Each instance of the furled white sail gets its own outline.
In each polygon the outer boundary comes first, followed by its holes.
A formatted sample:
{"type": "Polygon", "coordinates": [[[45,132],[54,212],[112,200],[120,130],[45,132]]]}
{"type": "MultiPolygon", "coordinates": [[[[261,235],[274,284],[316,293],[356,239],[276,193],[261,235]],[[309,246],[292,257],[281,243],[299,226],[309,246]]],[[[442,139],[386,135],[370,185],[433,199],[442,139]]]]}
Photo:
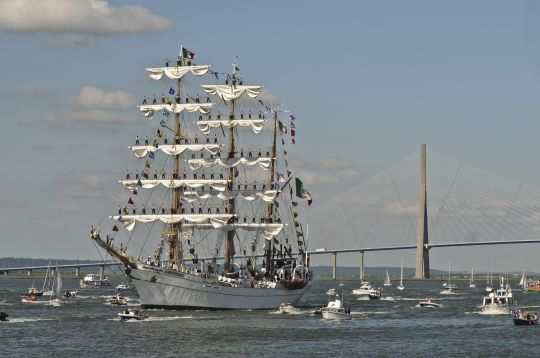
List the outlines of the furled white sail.
{"type": "Polygon", "coordinates": [[[258,165],[265,170],[268,170],[271,164],[271,158],[262,157],[257,159],[239,158],[235,158],[223,160],[221,158],[211,159],[192,159],[188,160],[189,165],[192,170],[197,170],[203,167],[212,167],[216,165],[220,165],[226,168],[234,167],[240,164],[244,164],[249,166],[258,165]]]}
{"type": "Polygon", "coordinates": [[[241,229],[248,231],[253,231],[262,230],[262,234],[267,240],[271,240],[275,236],[279,234],[279,233],[285,225],[280,223],[230,223],[217,228],[208,224],[188,224],[182,225],[182,229],[199,229],[203,230],[214,229],[219,229],[224,231],[228,231],[232,230],[241,229]]]}
{"type": "Polygon", "coordinates": [[[210,128],[227,127],[236,127],[234,126],[248,127],[250,126],[254,133],[258,134],[262,129],[264,123],[264,119],[252,119],[230,120],[203,120],[197,122],[198,127],[203,133],[207,134],[210,132],[210,128]]]}
{"type": "Polygon", "coordinates": [[[150,189],[155,187],[161,184],[162,185],[168,188],[177,188],[181,186],[185,186],[193,188],[198,188],[208,184],[212,188],[220,192],[225,190],[227,185],[227,180],[217,179],[156,179],[148,180],[144,180],[125,180],[119,181],[127,188],[132,190],[140,186],[146,189],[150,189]]]}
{"type": "Polygon", "coordinates": [[[210,192],[193,191],[187,192],[186,190],[183,194],[182,199],[187,202],[192,202],[199,199],[207,199],[214,196],[222,200],[229,200],[233,198],[241,198],[248,201],[253,201],[259,199],[261,199],[266,202],[272,202],[275,198],[277,194],[277,190],[269,190],[262,192],[254,190],[238,190],[240,191],[221,192],[216,195],[210,192]]]}
{"type": "Polygon", "coordinates": [[[161,80],[165,74],[169,79],[178,79],[182,77],[189,72],[197,76],[203,75],[207,73],[211,65],[196,65],[194,66],[184,66],[149,68],[145,68],[149,73],[149,77],[155,80],[161,80]]]}
{"type": "Polygon", "coordinates": [[[209,113],[214,103],[163,103],[161,104],[144,104],[139,106],[140,111],[144,114],[144,116],[150,119],[153,117],[155,111],[166,110],[173,113],[179,113],[183,111],[205,113],[203,114],[209,113]]]}
{"type": "Polygon", "coordinates": [[[114,216],[110,217],[114,220],[123,222],[123,226],[129,231],[133,230],[137,222],[144,223],[150,223],[158,220],[168,224],[172,224],[177,223],[183,220],[193,223],[206,223],[212,227],[217,229],[222,227],[234,215],[230,214],[161,214],[157,215],[136,215],[114,216]]]}
{"type": "Polygon", "coordinates": [[[203,89],[208,93],[213,95],[217,95],[225,101],[229,101],[240,98],[244,93],[247,93],[249,97],[255,97],[261,93],[263,86],[257,86],[235,85],[236,86],[228,85],[202,85],[203,89]]]}
{"type": "Polygon", "coordinates": [[[182,153],[187,150],[194,151],[194,152],[203,150],[213,155],[217,154],[220,148],[220,144],[188,144],[186,145],[175,144],[171,145],[159,145],[158,147],[145,145],[146,146],[136,146],[130,147],[134,153],[138,158],[142,158],[146,156],[150,152],[155,152],[159,150],[169,155],[178,155],[182,153]]]}

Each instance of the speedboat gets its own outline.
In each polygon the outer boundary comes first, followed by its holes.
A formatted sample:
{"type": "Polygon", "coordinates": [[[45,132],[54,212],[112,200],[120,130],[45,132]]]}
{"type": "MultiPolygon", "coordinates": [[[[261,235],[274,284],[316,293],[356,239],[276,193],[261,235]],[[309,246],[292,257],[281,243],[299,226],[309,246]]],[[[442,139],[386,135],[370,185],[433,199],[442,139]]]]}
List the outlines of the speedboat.
{"type": "Polygon", "coordinates": [[[501,278],[500,287],[493,292],[489,293],[489,295],[483,297],[482,310],[483,312],[491,314],[506,314],[510,313],[510,305],[513,304],[513,296],[512,291],[509,285],[504,283],[504,278],[501,278]]]}
{"type": "Polygon", "coordinates": [[[294,313],[298,313],[298,309],[293,306],[290,302],[283,302],[285,303],[281,303],[278,309],[280,313],[287,314],[294,313]]]}
{"type": "Polygon", "coordinates": [[[519,310],[517,311],[512,311],[514,325],[538,325],[538,317],[536,313],[519,310]]]}
{"type": "Polygon", "coordinates": [[[37,288],[32,285],[32,287],[28,288],[27,292],[26,293],[27,295],[31,295],[32,294],[36,296],[43,296],[44,290],[42,289],[37,288]]]}
{"type": "Polygon", "coordinates": [[[132,290],[132,286],[125,284],[118,284],[115,288],[116,291],[123,291],[132,290]]]}
{"type": "Polygon", "coordinates": [[[110,299],[110,303],[113,305],[126,305],[127,303],[127,301],[125,297],[121,295],[117,294],[110,299]]]}
{"type": "Polygon", "coordinates": [[[117,314],[119,315],[120,320],[125,321],[134,320],[139,321],[148,318],[148,315],[145,315],[141,313],[140,309],[136,308],[129,308],[125,310],[117,314]]]}
{"type": "Polygon", "coordinates": [[[369,282],[365,281],[362,281],[361,284],[360,288],[352,290],[351,294],[352,293],[354,295],[368,295],[370,290],[372,289],[372,287],[369,282]]]}
{"type": "Polygon", "coordinates": [[[8,317],[10,316],[8,314],[4,312],[0,312],[0,321],[3,322],[9,321],[8,317]]]}
{"type": "Polygon", "coordinates": [[[107,276],[103,276],[95,274],[87,274],[84,278],[80,280],[80,286],[83,288],[93,287],[108,286],[110,285],[110,283],[107,276]]]}
{"type": "Polygon", "coordinates": [[[369,290],[368,295],[369,299],[372,300],[380,299],[382,296],[382,290],[379,288],[373,288],[369,290]]]}
{"type": "Polygon", "coordinates": [[[436,308],[440,307],[440,304],[433,302],[431,298],[429,298],[425,301],[419,302],[419,306],[421,307],[425,307],[436,308]]]}
{"type": "MultiPolygon", "coordinates": [[[[327,292],[328,298],[328,306],[321,308],[322,317],[327,320],[347,320],[351,319],[350,309],[345,307],[342,299],[340,299],[338,294],[333,288],[327,292]],[[334,300],[330,299],[335,296],[334,300]]],[[[342,291],[342,297],[343,295],[343,289],[342,291]]]]}
{"type": "Polygon", "coordinates": [[[24,295],[21,300],[24,303],[32,303],[36,301],[37,301],[37,296],[34,294],[26,294],[28,295],[24,295]]]}
{"type": "Polygon", "coordinates": [[[77,291],[73,290],[67,290],[63,292],[62,297],[67,298],[71,298],[76,297],[77,293],[77,291]]]}
{"type": "Polygon", "coordinates": [[[540,291],[540,281],[536,281],[533,283],[528,283],[526,282],[523,287],[523,291],[528,293],[533,292],[539,293],[540,291]]]}

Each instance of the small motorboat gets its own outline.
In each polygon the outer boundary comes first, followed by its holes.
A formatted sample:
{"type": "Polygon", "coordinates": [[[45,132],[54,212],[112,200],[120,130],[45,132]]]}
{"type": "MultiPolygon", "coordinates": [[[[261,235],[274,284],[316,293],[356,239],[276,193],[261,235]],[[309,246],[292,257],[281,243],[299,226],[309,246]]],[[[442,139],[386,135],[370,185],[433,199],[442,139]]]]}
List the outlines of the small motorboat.
{"type": "MultiPolygon", "coordinates": [[[[330,289],[327,293],[328,297],[328,306],[321,308],[322,318],[326,320],[350,320],[351,316],[350,309],[344,306],[343,300],[339,296],[334,289],[330,289]],[[331,297],[335,297],[335,299],[331,301],[331,297]]],[[[342,297],[343,295],[343,288],[342,290],[342,297]]]]}
{"type": "Polygon", "coordinates": [[[368,295],[369,299],[372,300],[376,300],[381,298],[382,296],[382,290],[379,288],[373,288],[369,290],[368,295]]]}
{"type": "Polygon", "coordinates": [[[63,292],[62,297],[67,298],[71,298],[76,297],[77,293],[77,291],[73,290],[67,290],[63,292]]]}
{"type": "Polygon", "coordinates": [[[431,298],[429,298],[425,301],[418,302],[420,307],[425,307],[436,308],[440,307],[440,304],[433,302],[431,298]]]}
{"type": "Polygon", "coordinates": [[[24,295],[21,300],[24,303],[32,303],[36,301],[37,301],[37,296],[34,294],[26,294],[28,295],[24,295]]]}
{"type": "Polygon", "coordinates": [[[123,284],[118,284],[115,288],[116,291],[125,291],[132,290],[132,286],[125,284],[121,283],[123,284]]]}
{"type": "Polygon", "coordinates": [[[515,311],[512,311],[514,325],[538,325],[538,317],[536,313],[519,310],[515,311]]]}
{"type": "Polygon", "coordinates": [[[140,309],[136,308],[129,308],[125,310],[117,314],[119,315],[120,320],[125,321],[134,320],[139,321],[148,318],[148,315],[145,315],[141,313],[140,309]]]}
{"type": "Polygon", "coordinates": [[[283,302],[285,303],[281,303],[278,309],[280,313],[286,314],[297,313],[298,313],[298,309],[295,307],[289,302],[283,302]]]}
{"type": "Polygon", "coordinates": [[[368,295],[370,289],[371,291],[372,287],[369,282],[365,281],[362,281],[361,284],[360,288],[352,290],[352,294],[355,295],[368,295]]]}
{"type": "Polygon", "coordinates": [[[8,317],[10,316],[8,314],[4,312],[0,312],[0,322],[4,322],[9,321],[8,317]]]}
{"type": "Polygon", "coordinates": [[[127,301],[125,297],[121,295],[117,294],[110,299],[110,303],[113,305],[126,305],[127,303],[127,301]]]}

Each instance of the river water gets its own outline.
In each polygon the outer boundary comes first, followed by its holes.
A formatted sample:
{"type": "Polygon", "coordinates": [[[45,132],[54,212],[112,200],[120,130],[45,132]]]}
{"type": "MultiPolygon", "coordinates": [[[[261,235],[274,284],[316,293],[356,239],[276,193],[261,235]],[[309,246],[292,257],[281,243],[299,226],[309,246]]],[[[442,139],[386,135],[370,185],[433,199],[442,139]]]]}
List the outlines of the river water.
{"type": "MultiPolygon", "coordinates": [[[[115,293],[113,287],[80,289],[76,279],[64,279],[64,289],[78,289],[78,296],[61,307],[53,307],[43,303],[21,303],[19,293],[32,285],[32,280],[8,277],[0,277],[0,310],[9,314],[10,322],[0,322],[0,357],[183,357],[300,357],[373,356],[536,356],[540,333],[539,326],[514,326],[510,315],[482,315],[479,308],[484,294],[484,284],[479,284],[477,289],[469,289],[466,282],[458,283],[462,288],[454,295],[442,295],[440,281],[405,281],[406,289],[400,292],[394,287],[386,288],[381,301],[370,301],[350,294],[351,290],[360,286],[359,281],[344,281],[345,302],[351,307],[353,320],[338,322],[326,321],[312,314],[315,308],[326,305],[327,299],[325,292],[330,288],[338,288],[337,281],[315,281],[312,288],[301,301],[299,314],[284,315],[273,311],[180,311],[148,310],[144,312],[150,316],[146,321],[122,322],[116,316],[123,308],[110,305],[108,301],[115,293]],[[416,304],[430,296],[443,306],[439,308],[420,308],[416,304]]],[[[540,312],[540,295],[523,293],[514,287],[513,293],[519,307],[540,312]]],[[[136,292],[127,292],[128,304],[138,304],[136,292]]]]}

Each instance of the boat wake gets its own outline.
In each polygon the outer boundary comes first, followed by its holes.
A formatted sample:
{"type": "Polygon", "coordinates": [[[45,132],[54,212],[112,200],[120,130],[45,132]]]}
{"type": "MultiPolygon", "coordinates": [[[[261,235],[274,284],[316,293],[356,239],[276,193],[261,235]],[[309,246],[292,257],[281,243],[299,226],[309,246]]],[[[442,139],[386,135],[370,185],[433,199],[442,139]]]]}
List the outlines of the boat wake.
{"type": "Polygon", "coordinates": [[[54,321],[57,319],[41,318],[27,318],[23,317],[19,318],[13,318],[9,317],[9,321],[5,322],[4,322],[1,324],[8,323],[22,323],[29,322],[48,321],[54,321]]]}

